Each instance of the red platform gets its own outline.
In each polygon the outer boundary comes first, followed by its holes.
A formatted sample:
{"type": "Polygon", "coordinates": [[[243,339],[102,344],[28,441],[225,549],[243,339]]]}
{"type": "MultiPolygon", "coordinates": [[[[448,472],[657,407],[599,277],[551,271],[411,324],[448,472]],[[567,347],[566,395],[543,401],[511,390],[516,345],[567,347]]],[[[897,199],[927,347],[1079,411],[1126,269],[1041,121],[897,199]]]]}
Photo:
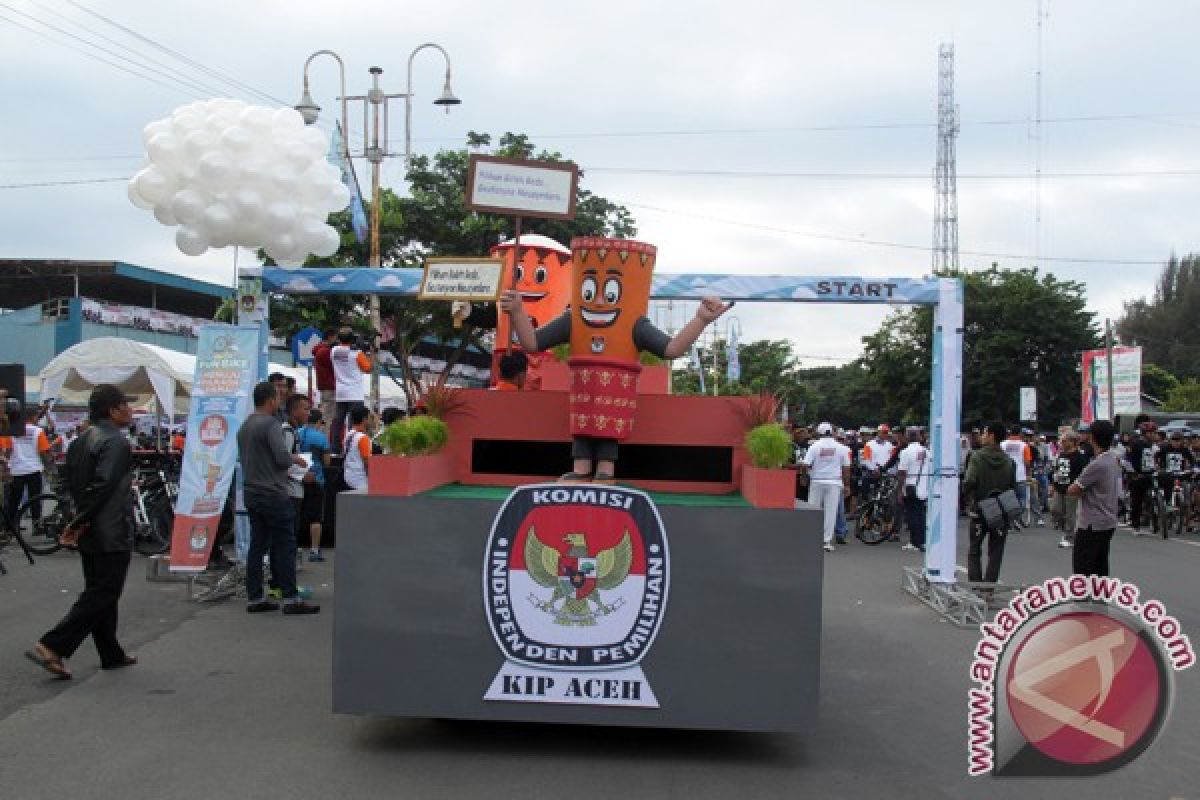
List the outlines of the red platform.
{"type": "MultiPolygon", "coordinates": [[[[474,473],[472,465],[475,441],[570,443],[568,393],[559,391],[507,392],[463,390],[465,405],[445,418],[450,430],[448,449],[453,455],[458,482],[465,484],[513,486],[551,479],[570,468],[569,459],[559,465],[559,474],[474,473]]],[[[728,448],[719,457],[728,460],[727,481],[626,479],[618,472],[621,483],[654,491],[723,494],[738,490],[743,465],[748,461],[743,439],[748,428],[744,414],[751,398],[687,396],[648,393],[639,396],[635,432],[621,447],[644,445],[728,448]]]]}

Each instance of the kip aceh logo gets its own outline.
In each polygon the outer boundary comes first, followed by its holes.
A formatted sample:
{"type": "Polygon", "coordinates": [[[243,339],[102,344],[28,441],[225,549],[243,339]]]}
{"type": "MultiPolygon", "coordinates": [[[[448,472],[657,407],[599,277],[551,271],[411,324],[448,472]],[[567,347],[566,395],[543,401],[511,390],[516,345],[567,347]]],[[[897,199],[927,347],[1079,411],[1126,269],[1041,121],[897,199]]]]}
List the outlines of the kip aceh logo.
{"type": "Polygon", "coordinates": [[[483,577],[485,610],[489,626],[507,661],[485,697],[498,700],[657,706],[639,665],[652,645],[662,621],[669,589],[669,560],[665,533],[656,508],[645,493],[620,487],[554,484],[522,487],[512,492],[496,517],[488,544],[483,577]]]}

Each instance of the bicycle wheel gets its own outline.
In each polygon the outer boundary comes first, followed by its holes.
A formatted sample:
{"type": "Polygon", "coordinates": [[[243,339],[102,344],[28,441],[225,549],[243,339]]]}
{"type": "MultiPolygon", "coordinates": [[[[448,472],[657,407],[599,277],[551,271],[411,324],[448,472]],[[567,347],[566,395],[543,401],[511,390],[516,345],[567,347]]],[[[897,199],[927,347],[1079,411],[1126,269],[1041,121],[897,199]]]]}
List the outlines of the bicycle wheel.
{"type": "Polygon", "coordinates": [[[866,545],[877,545],[886,539],[887,535],[884,522],[877,510],[877,503],[869,503],[855,518],[855,536],[866,545]]]}
{"type": "Polygon", "coordinates": [[[33,553],[40,555],[49,555],[63,548],[58,539],[59,535],[65,527],[68,520],[64,518],[63,509],[59,508],[57,496],[51,493],[45,493],[31,499],[21,506],[14,521],[17,535],[23,539],[33,553]],[[40,504],[40,517],[35,520],[33,514],[35,504],[40,504]]]}
{"type": "Polygon", "coordinates": [[[140,554],[146,556],[156,555],[166,552],[170,545],[171,537],[171,523],[168,512],[156,504],[147,509],[148,524],[140,527],[135,534],[135,550],[140,554]]]}

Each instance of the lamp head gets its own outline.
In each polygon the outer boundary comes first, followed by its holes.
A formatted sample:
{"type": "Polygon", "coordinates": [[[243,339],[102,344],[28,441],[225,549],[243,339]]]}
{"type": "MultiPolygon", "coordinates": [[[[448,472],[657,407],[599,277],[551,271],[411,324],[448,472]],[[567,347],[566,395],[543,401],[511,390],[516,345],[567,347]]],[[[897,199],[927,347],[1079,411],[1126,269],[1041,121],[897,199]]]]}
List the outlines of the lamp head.
{"type": "Polygon", "coordinates": [[[459,105],[463,101],[454,95],[451,88],[450,77],[448,72],[446,78],[441,96],[434,100],[434,104],[445,107],[448,114],[450,106],[459,105]]]}
{"type": "Polygon", "coordinates": [[[315,123],[318,118],[321,107],[315,103],[307,87],[306,87],[300,100],[294,107],[301,115],[306,125],[311,125],[315,123]]]}

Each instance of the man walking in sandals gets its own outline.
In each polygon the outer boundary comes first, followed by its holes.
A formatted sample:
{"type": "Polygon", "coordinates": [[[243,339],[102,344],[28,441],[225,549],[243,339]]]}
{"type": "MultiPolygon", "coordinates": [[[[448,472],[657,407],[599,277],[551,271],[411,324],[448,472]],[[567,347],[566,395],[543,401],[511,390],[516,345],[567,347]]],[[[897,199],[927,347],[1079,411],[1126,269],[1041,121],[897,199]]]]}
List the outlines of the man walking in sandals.
{"type": "Polygon", "coordinates": [[[27,657],[60,680],[72,677],[65,663],[89,635],[93,638],[103,669],[125,668],[137,663],[136,657],[125,652],[117,640],[118,602],[124,587],[133,544],[131,447],[124,433],[132,422],[132,411],[126,397],[116,386],[102,384],[95,387],[89,399],[90,428],[71,443],[66,456],[66,479],[77,513],[62,535],[64,542],[74,542],[79,548],[86,587],[64,618],[26,653],[27,657]]]}

